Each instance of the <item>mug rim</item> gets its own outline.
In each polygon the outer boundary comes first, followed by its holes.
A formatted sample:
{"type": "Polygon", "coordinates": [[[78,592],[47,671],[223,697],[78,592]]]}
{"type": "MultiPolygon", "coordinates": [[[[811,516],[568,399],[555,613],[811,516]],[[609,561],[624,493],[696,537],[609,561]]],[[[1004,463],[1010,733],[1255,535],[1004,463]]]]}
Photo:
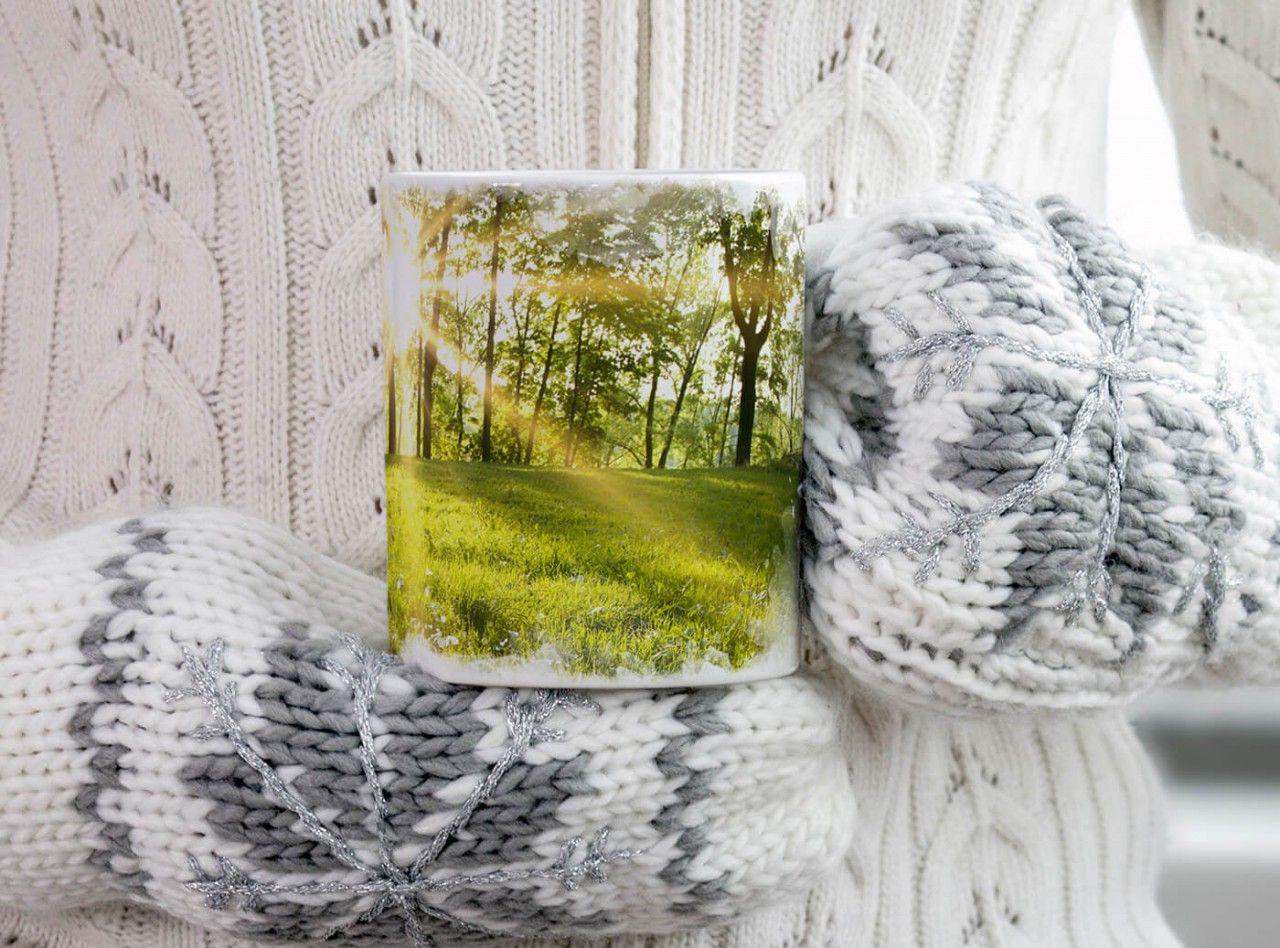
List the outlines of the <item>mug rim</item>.
{"type": "Polygon", "coordinates": [[[580,169],[491,169],[444,171],[424,170],[386,172],[382,180],[383,186],[401,186],[413,184],[465,184],[480,185],[504,183],[525,184],[543,184],[570,183],[575,181],[600,182],[659,180],[669,179],[693,181],[702,180],[715,180],[748,185],[757,182],[804,184],[804,175],[799,171],[778,169],[600,169],[584,168],[580,169]]]}

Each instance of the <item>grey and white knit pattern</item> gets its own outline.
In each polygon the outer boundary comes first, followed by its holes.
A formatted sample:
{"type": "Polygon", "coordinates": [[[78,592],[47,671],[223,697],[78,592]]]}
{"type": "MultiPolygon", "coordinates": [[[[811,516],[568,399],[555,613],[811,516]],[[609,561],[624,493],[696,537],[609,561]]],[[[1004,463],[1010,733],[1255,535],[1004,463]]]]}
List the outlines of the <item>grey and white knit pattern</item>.
{"type": "Polygon", "coordinates": [[[976,184],[939,189],[865,219],[819,225],[809,231],[810,383],[804,489],[809,520],[805,572],[812,618],[835,658],[859,676],[911,699],[949,705],[1095,707],[1190,673],[1241,680],[1274,677],[1280,648],[1280,434],[1268,398],[1277,357],[1257,342],[1230,307],[1195,303],[1177,291],[1177,274],[1149,273],[1111,233],[1056,197],[1028,207],[991,186],[976,184]]]}
{"type": "Polygon", "coordinates": [[[52,908],[134,896],[182,918],[261,939],[314,939],[337,931],[354,940],[449,945],[504,935],[683,930],[714,923],[805,891],[836,866],[852,838],[852,802],[837,733],[839,716],[823,682],[807,675],[726,690],[573,694],[452,687],[404,665],[372,645],[385,635],[383,585],[312,552],[289,535],[237,515],[208,510],[169,512],[89,528],[34,547],[0,554],[0,900],[52,908]]]}

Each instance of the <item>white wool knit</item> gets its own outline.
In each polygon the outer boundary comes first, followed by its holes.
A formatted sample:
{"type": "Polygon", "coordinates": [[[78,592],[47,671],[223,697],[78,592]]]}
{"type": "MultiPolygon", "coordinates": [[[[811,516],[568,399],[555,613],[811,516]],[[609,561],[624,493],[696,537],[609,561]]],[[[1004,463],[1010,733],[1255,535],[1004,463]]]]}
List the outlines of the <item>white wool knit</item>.
{"type": "MultiPolygon", "coordinates": [[[[1099,211],[1107,66],[1119,2],[1039,3],[1032,0],[940,0],[926,4],[766,0],[433,4],[403,0],[332,0],[305,11],[289,2],[15,0],[0,8],[0,536],[10,540],[53,534],[74,524],[169,503],[217,503],[286,527],[316,550],[368,571],[379,569],[382,547],[376,212],[368,196],[386,168],[762,165],[806,171],[814,218],[849,215],[941,179],[990,178],[1022,195],[1059,191],[1099,211]]],[[[846,750],[859,812],[856,839],[841,874],[781,907],[691,935],[613,940],[613,946],[687,948],[1020,944],[1093,946],[1172,943],[1152,899],[1161,839],[1160,799],[1149,765],[1119,713],[965,721],[905,707],[851,685],[846,750]]],[[[1272,6],[1151,0],[1141,4],[1154,57],[1177,120],[1183,171],[1196,220],[1230,237],[1280,247],[1273,149],[1280,127],[1273,76],[1280,73],[1279,15],[1272,6]]],[[[57,912],[0,910],[0,934],[21,945],[169,948],[239,944],[136,905],[57,912]]],[[[1228,250],[1170,256],[1180,277],[1256,319],[1274,318],[1280,295],[1275,269],[1228,250]]]]}
{"type": "Polygon", "coordinates": [[[427,852],[420,899],[440,915],[417,919],[432,946],[475,927],[482,933],[684,931],[820,892],[850,846],[854,802],[839,740],[843,715],[828,682],[808,673],[731,689],[610,691],[587,697],[449,686],[356,640],[382,645],[385,623],[385,584],[320,556],[289,534],[240,515],[199,508],[104,522],[0,558],[0,731],[10,739],[0,752],[0,903],[72,908],[102,900],[104,887],[147,901],[197,924],[285,940],[321,937],[334,929],[350,939],[383,940],[416,932],[397,907],[375,908],[378,882],[407,884],[382,866],[382,854],[406,870],[427,852]],[[241,883],[259,887],[251,904],[241,901],[241,883]],[[326,892],[298,893],[298,885],[327,886],[326,892]]]}
{"type": "Polygon", "coordinates": [[[1280,248],[1280,171],[1275,158],[1280,119],[1274,104],[1280,77],[1280,18],[1274,4],[1238,2],[1234,0],[1137,0],[1136,7],[1144,28],[1154,70],[1177,135],[1178,159],[1189,212],[1197,225],[1218,236],[1262,250],[1280,248]]]}
{"type": "Polygon", "coordinates": [[[809,329],[805,494],[813,539],[804,562],[813,618],[841,665],[908,700],[932,708],[1097,708],[1187,676],[1223,682],[1272,681],[1280,665],[1280,433],[1268,393],[1280,388],[1279,353],[1253,335],[1234,301],[1188,295],[1177,270],[1154,269],[1134,257],[1115,234],[1058,197],[1029,206],[986,184],[939,187],[859,219],[814,225],[807,246],[809,329]]]}
{"type": "Polygon", "coordinates": [[[46,534],[72,522],[170,504],[219,503],[287,527],[318,550],[370,571],[383,560],[379,225],[375,187],[388,169],[516,167],[776,167],[806,172],[813,218],[846,215],[944,178],[990,177],[1026,196],[1061,191],[1099,210],[1107,65],[1117,0],[1090,0],[1088,7],[1010,0],[910,4],[774,0],[425,3],[420,0],[328,0],[304,11],[290,0],[235,5],[204,0],[19,0],[0,9],[0,87],[6,175],[0,176],[4,279],[0,533],[10,537],[46,534]]]}

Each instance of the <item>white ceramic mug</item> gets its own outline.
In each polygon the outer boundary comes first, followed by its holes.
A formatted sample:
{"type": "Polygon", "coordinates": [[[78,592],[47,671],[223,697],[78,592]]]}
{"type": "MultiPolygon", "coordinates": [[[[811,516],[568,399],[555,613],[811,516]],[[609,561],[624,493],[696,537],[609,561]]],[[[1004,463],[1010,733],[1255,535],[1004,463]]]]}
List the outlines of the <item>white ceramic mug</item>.
{"type": "Polygon", "coordinates": [[[803,179],[797,174],[768,172],[520,172],[394,173],[384,180],[381,197],[386,241],[386,379],[388,583],[392,648],[445,680],[462,683],[555,687],[685,686],[751,680],[790,673],[799,661],[794,510],[802,427],[803,179]]]}

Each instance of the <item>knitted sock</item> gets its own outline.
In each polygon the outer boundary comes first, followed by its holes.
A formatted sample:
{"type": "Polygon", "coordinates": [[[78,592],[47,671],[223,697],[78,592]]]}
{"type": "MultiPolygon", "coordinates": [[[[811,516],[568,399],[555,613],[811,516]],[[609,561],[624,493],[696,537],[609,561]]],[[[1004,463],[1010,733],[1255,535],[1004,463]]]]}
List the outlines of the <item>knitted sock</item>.
{"type": "Polygon", "coordinates": [[[990,185],[942,188],[863,220],[818,225],[810,231],[809,273],[812,314],[805,484],[810,534],[805,570],[815,624],[837,659],[857,676],[909,699],[958,708],[1014,706],[1083,707],[1104,705],[1188,675],[1269,681],[1280,671],[1280,433],[1267,399],[1276,360],[1223,300],[1195,299],[1177,288],[1178,273],[1150,274],[1113,235],[1056,198],[1026,207],[990,185]]]}
{"type": "Polygon", "coordinates": [[[369,646],[384,630],[383,585],[315,554],[286,534],[240,516],[209,510],[164,513],[92,527],[0,558],[0,899],[55,908],[131,895],[179,917],[253,937],[317,938],[339,929],[349,936],[428,941],[508,934],[682,930],[722,922],[808,891],[837,865],[851,840],[852,802],[838,738],[840,714],[825,683],[805,675],[730,689],[572,694],[451,687],[369,646]]]}

